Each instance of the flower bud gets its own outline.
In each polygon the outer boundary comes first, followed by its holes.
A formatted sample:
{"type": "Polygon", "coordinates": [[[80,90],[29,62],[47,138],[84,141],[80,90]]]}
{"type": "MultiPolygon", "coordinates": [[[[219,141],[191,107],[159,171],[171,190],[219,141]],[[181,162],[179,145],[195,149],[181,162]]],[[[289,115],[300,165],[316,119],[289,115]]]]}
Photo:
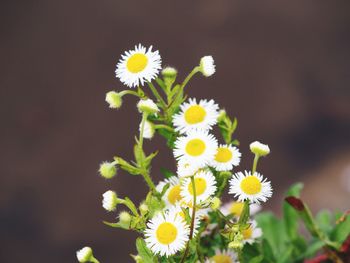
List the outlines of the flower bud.
{"type": "Polygon", "coordinates": [[[142,203],[139,208],[139,209],[142,215],[143,213],[143,215],[146,214],[149,210],[148,206],[144,203],[142,203]]]}
{"type": "Polygon", "coordinates": [[[103,198],[102,204],[103,208],[110,212],[115,210],[118,203],[118,201],[117,194],[113,191],[110,190],[106,192],[103,195],[102,194],[103,198]]]}
{"type": "Polygon", "coordinates": [[[265,156],[269,154],[270,152],[269,146],[265,144],[263,144],[257,141],[254,142],[250,144],[250,148],[251,152],[257,155],[261,156],[265,156]]]}
{"type": "Polygon", "coordinates": [[[211,207],[213,210],[217,210],[221,205],[221,200],[217,197],[213,197],[211,201],[211,207]]]}
{"type": "Polygon", "coordinates": [[[144,261],[140,255],[135,255],[137,256],[133,255],[132,256],[136,263],[144,263],[144,261]]]}
{"type": "Polygon", "coordinates": [[[225,110],[223,109],[222,108],[219,112],[219,114],[217,118],[217,121],[220,122],[221,122],[226,118],[227,114],[225,110]]]}
{"type": "Polygon", "coordinates": [[[241,250],[243,247],[243,242],[237,241],[233,241],[228,244],[228,248],[230,248],[236,250],[241,250]]]}
{"type": "MultiPolygon", "coordinates": [[[[147,120],[144,122],[143,137],[143,138],[150,139],[152,139],[155,133],[155,128],[153,123],[147,120]]],[[[141,122],[139,127],[139,131],[141,132],[142,124],[142,122],[141,122]]]]}
{"type": "Polygon", "coordinates": [[[76,254],[78,261],[82,263],[89,262],[90,262],[93,257],[93,252],[91,248],[89,247],[86,247],[82,248],[83,249],[77,251],[76,254]]]}
{"type": "Polygon", "coordinates": [[[107,162],[103,162],[100,166],[99,171],[100,175],[105,178],[108,179],[109,179],[113,178],[116,174],[117,173],[117,169],[114,163],[107,162]]]}
{"type": "Polygon", "coordinates": [[[159,112],[159,108],[158,107],[153,101],[154,100],[148,99],[142,99],[138,102],[137,106],[138,110],[143,113],[144,112],[149,114],[153,114],[159,112]]]}
{"type": "Polygon", "coordinates": [[[205,56],[201,58],[199,68],[200,66],[200,72],[206,77],[208,77],[214,74],[215,72],[215,66],[214,61],[212,56],[205,56]]]}
{"type": "Polygon", "coordinates": [[[128,212],[124,211],[122,211],[119,215],[119,219],[121,224],[128,225],[129,225],[131,220],[131,216],[128,212]]]}
{"type": "Polygon", "coordinates": [[[110,92],[106,93],[105,101],[109,104],[109,107],[113,109],[117,109],[121,107],[122,105],[122,96],[118,93],[114,91],[108,91],[110,92]]]}
{"type": "Polygon", "coordinates": [[[167,67],[163,69],[162,72],[161,72],[164,78],[175,78],[177,74],[177,70],[175,68],[171,67],[167,67]]]}

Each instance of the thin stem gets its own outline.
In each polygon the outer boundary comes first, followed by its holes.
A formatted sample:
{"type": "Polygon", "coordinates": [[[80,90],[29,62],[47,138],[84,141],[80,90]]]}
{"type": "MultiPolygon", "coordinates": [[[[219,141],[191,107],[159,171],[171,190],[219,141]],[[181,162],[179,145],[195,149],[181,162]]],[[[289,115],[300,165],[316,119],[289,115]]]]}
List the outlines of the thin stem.
{"type": "Polygon", "coordinates": [[[196,66],[189,74],[185,79],[181,85],[181,89],[183,90],[184,88],[193,76],[200,71],[200,67],[198,66],[196,66]]]}
{"type": "Polygon", "coordinates": [[[168,107],[170,107],[173,102],[177,100],[180,95],[183,91],[188,82],[189,82],[194,75],[200,71],[200,67],[198,66],[196,66],[189,74],[185,79],[181,85],[181,86],[176,96],[169,105],[168,107]]]}
{"type": "Polygon", "coordinates": [[[148,115],[145,111],[142,116],[141,127],[139,138],[139,146],[141,152],[143,149],[143,136],[145,123],[147,119],[148,115]]]}
{"type": "Polygon", "coordinates": [[[190,233],[189,240],[186,246],[186,249],[183,256],[181,260],[181,263],[183,263],[185,260],[187,256],[189,249],[189,244],[193,237],[194,227],[195,216],[196,210],[196,190],[194,176],[192,176],[191,179],[193,194],[193,202],[192,215],[190,229],[190,233]]]}
{"type": "Polygon", "coordinates": [[[132,90],[124,90],[118,93],[122,96],[123,96],[127,94],[132,95],[139,97],[141,96],[136,92],[132,90]]]}
{"type": "Polygon", "coordinates": [[[93,255],[90,260],[91,260],[92,263],[100,263],[93,255]]]}
{"type": "Polygon", "coordinates": [[[256,171],[258,162],[258,161],[260,157],[258,154],[255,154],[253,165],[252,170],[252,174],[253,176],[256,171]]]}
{"type": "Polygon", "coordinates": [[[157,192],[156,189],[155,185],[152,180],[148,172],[146,170],[145,172],[141,172],[143,173],[141,174],[149,187],[152,192],[155,193],[157,192]]]}
{"type": "Polygon", "coordinates": [[[149,86],[152,92],[157,99],[161,104],[164,110],[166,108],[166,104],[165,102],[155,87],[151,82],[148,82],[148,86],[149,86]]]}
{"type": "Polygon", "coordinates": [[[163,124],[158,124],[154,125],[154,128],[157,129],[165,129],[171,132],[174,132],[174,129],[167,125],[163,124]]]}
{"type": "Polygon", "coordinates": [[[217,197],[220,197],[222,194],[227,184],[228,180],[231,175],[232,174],[225,172],[227,173],[223,172],[219,175],[223,177],[221,185],[220,185],[218,190],[216,194],[217,197]]]}

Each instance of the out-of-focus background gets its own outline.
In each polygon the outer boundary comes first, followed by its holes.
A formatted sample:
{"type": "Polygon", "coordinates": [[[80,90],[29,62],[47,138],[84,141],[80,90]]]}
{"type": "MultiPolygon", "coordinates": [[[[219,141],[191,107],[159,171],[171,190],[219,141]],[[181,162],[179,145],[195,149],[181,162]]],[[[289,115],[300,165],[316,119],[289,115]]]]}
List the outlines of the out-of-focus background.
{"type": "MultiPolygon", "coordinates": [[[[76,262],[75,251],[85,245],[93,246],[96,256],[103,262],[132,262],[129,253],[134,253],[134,234],[104,226],[102,220],[112,221],[116,214],[106,214],[101,205],[101,193],[112,188],[122,196],[129,195],[138,203],[147,191],[141,178],[129,176],[121,171],[112,181],[105,181],[97,175],[98,164],[118,154],[128,159],[132,157],[133,134],[137,132],[140,117],[135,107],[136,99],[127,97],[120,111],[110,110],[104,100],[106,91],[125,89],[114,75],[115,66],[122,53],[140,43],[151,45],[160,50],[164,65],[172,65],[179,69],[179,81],[198,63],[201,56],[211,54],[215,59],[217,74],[207,79],[199,75],[195,77],[188,88],[190,95],[199,98],[212,98],[239,120],[237,135],[244,156],[240,169],[250,168],[252,160],[248,147],[249,143],[257,139],[270,145],[273,153],[259,163],[260,171],[271,180],[275,190],[273,198],[263,207],[279,213],[284,192],[292,182],[303,181],[306,185],[302,196],[315,212],[323,208],[342,211],[349,209],[350,183],[350,1],[234,1],[230,0],[162,1],[107,0],[91,1],[16,1],[4,0],[0,10],[1,129],[0,144],[1,157],[0,206],[0,262],[76,262]]],[[[172,153],[164,146],[164,140],[159,137],[146,144],[149,150],[160,148],[161,152],[154,163],[153,175],[158,181],[161,177],[159,167],[173,167],[172,153]]]]}

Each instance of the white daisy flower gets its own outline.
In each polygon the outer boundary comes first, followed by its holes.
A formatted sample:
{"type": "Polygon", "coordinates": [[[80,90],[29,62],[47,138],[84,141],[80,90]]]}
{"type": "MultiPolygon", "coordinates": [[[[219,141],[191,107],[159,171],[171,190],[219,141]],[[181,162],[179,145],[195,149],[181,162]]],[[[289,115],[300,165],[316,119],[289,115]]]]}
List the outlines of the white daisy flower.
{"type": "Polygon", "coordinates": [[[152,51],[152,46],[150,46],[148,50],[140,44],[133,50],[127,51],[125,53],[119,61],[115,72],[117,78],[119,78],[121,82],[130,87],[136,87],[140,85],[144,85],[145,82],[149,82],[156,77],[161,68],[161,58],[158,51],[152,51]]]}
{"type": "Polygon", "coordinates": [[[261,229],[257,227],[257,222],[254,220],[251,221],[247,223],[251,225],[247,228],[248,229],[242,230],[243,239],[243,243],[247,243],[251,244],[254,243],[257,238],[261,237],[262,233],[262,231],[261,229]]]}
{"type": "Polygon", "coordinates": [[[161,256],[169,256],[173,255],[184,248],[189,238],[190,231],[189,227],[182,218],[182,217],[173,212],[167,212],[158,214],[147,223],[147,228],[145,231],[145,241],[147,246],[152,252],[161,256]]]}
{"type": "Polygon", "coordinates": [[[184,103],[180,106],[181,111],[173,116],[173,123],[175,127],[175,130],[181,133],[186,133],[194,129],[211,130],[212,126],[216,124],[219,113],[219,108],[217,104],[215,104],[214,100],[206,101],[208,100],[200,100],[198,104],[194,97],[193,99],[189,99],[189,101],[184,103]]]}
{"type": "Polygon", "coordinates": [[[260,143],[261,142],[256,141],[250,144],[250,149],[253,153],[261,156],[265,156],[269,154],[270,153],[270,149],[268,145],[260,143]]]}
{"type": "Polygon", "coordinates": [[[200,63],[200,71],[204,76],[208,77],[214,74],[215,72],[215,67],[214,60],[212,56],[205,56],[201,58],[200,63]]]}
{"type": "Polygon", "coordinates": [[[190,131],[186,136],[179,137],[175,142],[174,156],[180,161],[180,160],[191,164],[195,164],[197,167],[201,168],[205,166],[211,162],[215,155],[217,147],[217,141],[214,136],[210,134],[206,131],[199,130],[190,131]]]}
{"type": "MultiPolygon", "coordinates": [[[[241,214],[243,210],[244,202],[233,201],[225,204],[220,208],[221,213],[226,216],[231,215],[235,216],[236,217],[240,217],[241,214]]],[[[261,206],[258,204],[253,204],[255,203],[251,204],[250,205],[250,215],[252,216],[259,212],[261,210],[261,206]]]]}
{"type": "MultiPolygon", "coordinates": [[[[144,122],[143,137],[143,138],[148,139],[152,139],[155,133],[155,131],[154,124],[151,122],[147,120],[144,122]]],[[[139,126],[139,131],[141,132],[142,125],[142,121],[139,126]]]]}
{"type": "Polygon", "coordinates": [[[194,164],[192,162],[192,164],[184,160],[180,160],[178,163],[177,168],[177,175],[180,177],[188,177],[194,175],[200,168],[194,164]]]}
{"type": "Polygon", "coordinates": [[[90,261],[93,257],[93,252],[91,248],[89,247],[85,247],[81,249],[76,252],[76,254],[78,261],[82,263],[89,262],[90,262],[90,261]]]}
{"type": "Polygon", "coordinates": [[[180,180],[178,177],[174,176],[171,177],[162,181],[157,184],[156,189],[158,192],[162,192],[163,189],[166,184],[169,184],[169,187],[164,194],[162,198],[165,203],[167,207],[174,206],[177,202],[181,201],[182,198],[180,194],[181,189],[180,180]]]}
{"type": "Polygon", "coordinates": [[[245,175],[241,172],[236,173],[230,180],[230,184],[229,193],[235,195],[233,196],[238,197],[238,201],[243,201],[249,198],[250,202],[259,204],[261,202],[266,202],[267,199],[272,196],[272,188],[270,182],[263,178],[263,176],[256,172],[253,176],[249,171],[245,171],[245,175]]]}
{"type": "Polygon", "coordinates": [[[215,252],[215,255],[205,261],[205,263],[233,263],[238,262],[237,259],[237,257],[234,251],[230,250],[225,250],[221,251],[217,249],[215,252]]]}
{"type": "MultiPolygon", "coordinates": [[[[196,174],[195,174],[194,178],[196,194],[196,199],[197,203],[201,203],[201,202],[205,201],[214,194],[217,188],[216,185],[216,181],[214,175],[209,171],[201,171],[196,174]]],[[[191,178],[184,178],[181,187],[181,193],[180,193],[183,198],[184,202],[189,203],[193,203],[193,186],[191,180],[191,178]]]]}
{"type": "Polygon", "coordinates": [[[151,114],[157,113],[159,112],[159,108],[158,107],[154,102],[154,101],[148,98],[149,99],[142,99],[138,102],[137,107],[138,109],[141,113],[144,112],[151,114]]]}
{"type": "Polygon", "coordinates": [[[118,201],[116,193],[114,191],[108,190],[110,191],[107,191],[102,195],[103,197],[102,205],[104,209],[105,209],[110,212],[115,211],[116,207],[118,203],[118,201]]]}
{"type": "Polygon", "coordinates": [[[229,171],[233,169],[233,166],[238,166],[240,162],[241,154],[237,148],[230,145],[219,145],[219,146],[213,160],[211,164],[217,171],[229,171]]]}

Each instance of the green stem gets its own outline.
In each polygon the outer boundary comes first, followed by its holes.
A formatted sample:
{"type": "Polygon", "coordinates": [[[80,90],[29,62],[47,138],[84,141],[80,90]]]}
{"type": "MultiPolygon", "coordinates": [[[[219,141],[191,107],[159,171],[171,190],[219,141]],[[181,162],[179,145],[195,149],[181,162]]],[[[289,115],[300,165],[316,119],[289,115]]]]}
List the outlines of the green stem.
{"type": "Polygon", "coordinates": [[[137,213],[137,209],[133,202],[129,199],[122,199],[118,198],[118,201],[119,203],[124,205],[129,208],[132,213],[137,217],[139,216],[138,211],[137,213]]]}
{"type": "Polygon", "coordinates": [[[254,161],[253,160],[252,175],[256,174],[255,173],[257,168],[258,161],[260,157],[258,154],[255,154],[254,161]]]}
{"type": "Polygon", "coordinates": [[[226,172],[223,172],[218,175],[223,177],[221,185],[220,185],[216,194],[217,197],[220,197],[223,193],[224,190],[226,186],[228,181],[231,174],[226,172]]]}
{"type": "MultiPolygon", "coordinates": [[[[139,138],[139,146],[141,152],[143,149],[143,136],[145,123],[147,119],[148,115],[148,113],[144,112],[142,116],[141,127],[139,138]]],[[[142,161],[143,163],[143,160],[142,161]]]]}
{"type": "Polygon", "coordinates": [[[169,105],[168,107],[170,107],[173,102],[176,101],[177,101],[178,97],[183,93],[184,89],[187,84],[191,79],[194,75],[200,71],[200,67],[198,66],[196,66],[189,74],[185,79],[181,85],[181,86],[176,96],[169,105]]]}
{"type": "Polygon", "coordinates": [[[185,262],[185,260],[187,256],[189,249],[189,244],[193,237],[194,227],[195,216],[196,210],[196,190],[194,176],[192,176],[191,179],[193,194],[193,202],[192,215],[190,229],[190,233],[189,240],[186,246],[186,249],[183,256],[181,260],[181,263],[185,262]]]}
{"type": "Polygon", "coordinates": [[[92,263],[100,263],[93,255],[90,260],[91,260],[92,263]]]}
{"type": "Polygon", "coordinates": [[[200,71],[200,67],[198,66],[196,66],[189,74],[185,79],[181,85],[181,89],[183,90],[184,88],[193,76],[200,71]]]}
{"type": "Polygon", "coordinates": [[[132,95],[139,97],[141,96],[136,92],[132,90],[124,90],[118,93],[121,95],[119,96],[123,96],[127,94],[132,95]]]}
{"type": "Polygon", "coordinates": [[[148,86],[149,86],[152,92],[157,99],[161,104],[163,109],[167,108],[166,107],[166,103],[165,102],[155,87],[151,82],[148,82],[148,86]]]}
{"type": "Polygon", "coordinates": [[[156,187],[151,178],[148,172],[146,170],[145,172],[141,172],[143,173],[141,174],[149,187],[152,192],[154,193],[158,192],[156,190],[156,187]]]}
{"type": "Polygon", "coordinates": [[[174,129],[167,125],[163,124],[156,124],[154,125],[155,129],[165,129],[171,132],[174,132],[174,129]]]}

